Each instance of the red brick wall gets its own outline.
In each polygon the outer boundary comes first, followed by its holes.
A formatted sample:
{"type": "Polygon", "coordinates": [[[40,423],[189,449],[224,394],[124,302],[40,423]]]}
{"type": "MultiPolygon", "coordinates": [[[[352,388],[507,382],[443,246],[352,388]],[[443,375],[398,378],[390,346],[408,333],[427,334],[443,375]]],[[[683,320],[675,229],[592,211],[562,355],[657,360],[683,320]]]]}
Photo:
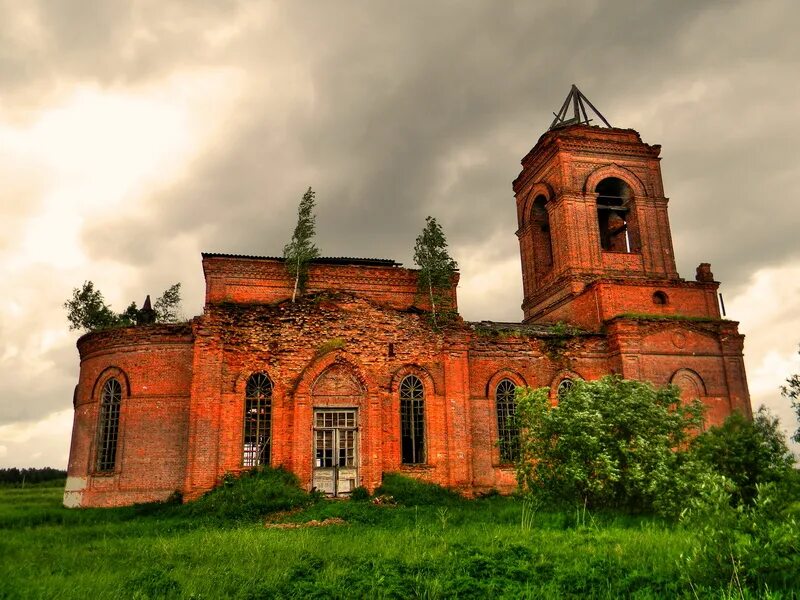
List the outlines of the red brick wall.
{"type": "MultiPolygon", "coordinates": [[[[240,257],[204,255],[203,266],[206,282],[206,304],[225,302],[267,304],[281,302],[292,296],[294,281],[287,274],[283,260],[260,257],[240,257]]],[[[416,306],[424,309],[430,307],[427,298],[417,292],[417,270],[391,266],[310,264],[306,291],[310,294],[321,291],[342,291],[354,293],[383,305],[403,310],[416,306]]],[[[456,288],[458,281],[457,273],[449,296],[453,306],[457,310],[456,288]]]]}
{"type": "Polygon", "coordinates": [[[731,322],[617,318],[609,322],[607,333],[586,333],[565,338],[551,335],[545,327],[456,325],[441,333],[432,331],[425,315],[382,307],[351,294],[340,293],[275,305],[211,304],[193,326],[194,347],[189,332],[140,328],[95,334],[80,341],[83,358],[69,477],[89,477],[81,496],[81,505],[109,505],[164,498],[178,488],[190,499],[215,486],[224,474],[242,469],[244,395],[247,378],[254,372],[265,372],[274,383],[272,465],[283,465],[297,474],[305,488],[312,485],[312,415],[314,406],[338,406],[359,409],[361,484],[374,490],[385,472],[398,471],[473,493],[494,488],[510,492],[515,484],[514,471],[499,459],[495,387],[504,378],[533,387],[551,387],[552,393],[563,377],[594,379],[613,372],[666,385],[683,371],[700,380],[711,423],[717,423],[734,409],[746,410],[746,384],[741,377],[741,339],[731,322]],[[112,366],[124,370],[132,389],[124,404],[117,474],[93,477],[90,464],[97,421],[97,391],[91,392],[102,371],[112,366]],[[399,382],[412,372],[425,384],[426,465],[401,465],[399,382]],[[315,386],[332,371],[348,374],[361,391],[334,393],[315,386]]]}
{"type": "MultiPolygon", "coordinates": [[[[426,383],[426,416],[429,462],[423,469],[431,478],[451,484],[447,459],[450,452],[466,453],[464,424],[458,432],[448,432],[448,407],[454,412],[464,410],[445,401],[444,390],[449,385],[458,399],[457,380],[463,377],[463,368],[443,358],[444,340],[431,331],[425,316],[381,307],[349,294],[335,294],[325,299],[305,297],[296,303],[240,307],[230,304],[208,306],[199,335],[195,370],[212,371],[202,376],[220,391],[217,400],[210,399],[214,392],[202,390],[196,382],[191,413],[195,430],[202,426],[205,432],[192,440],[193,452],[188,471],[198,475],[186,483],[189,496],[207,490],[226,472],[242,469],[242,425],[246,379],[254,372],[265,372],[273,383],[273,464],[282,464],[294,471],[308,488],[311,481],[312,451],[311,413],[314,406],[347,406],[359,409],[362,456],[362,483],[372,488],[379,484],[384,471],[401,469],[399,448],[400,432],[398,373],[411,369],[426,383]],[[345,365],[364,386],[363,397],[315,397],[313,391],[316,379],[334,364],[345,365]],[[217,407],[217,415],[210,416],[205,405],[217,407]],[[207,355],[219,352],[212,362],[207,355]],[[389,343],[395,355],[389,357],[389,343]]],[[[463,486],[465,476],[456,474],[451,483],[463,486]]]]}
{"type": "Polygon", "coordinates": [[[647,380],[659,385],[674,382],[675,375],[681,370],[689,370],[695,375],[705,392],[700,398],[707,407],[706,422],[711,425],[720,424],[734,409],[751,416],[750,406],[741,353],[743,338],[737,331],[735,322],[725,321],[671,321],[640,319],[615,319],[608,325],[608,335],[612,353],[617,354],[622,365],[622,375],[627,378],[647,380]]]}
{"type": "Polygon", "coordinates": [[[81,360],[80,376],[75,395],[75,413],[68,471],[70,500],[89,506],[113,505],[164,499],[174,492],[182,490],[186,458],[189,394],[192,376],[192,339],[190,327],[184,325],[157,325],[110,330],[83,336],[78,342],[81,360]],[[123,385],[116,462],[113,472],[99,474],[96,470],[96,441],[100,402],[103,385],[110,377],[114,377],[123,385]]]}
{"type": "Polygon", "coordinates": [[[506,378],[521,386],[555,388],[564,377],[596,379],[612,371],[614,366],[608,357],[604,337],[597,335],[582,335],[569,339],[562,345],[554,337],[543,337],[515,330],[500,331],[478,327],[470,346],[469,369],[470,386],[469,391],[472,410],[473,491],[480,491],[494,488],[510,492],[516,484],[513,467],[501,464],[498,446],[497,409],[495,399],[496,388],[499,382],[506,378]]]}
{"type": "Polygon", "coordinates": [[[591,330],[597,330],[608,320],[624,314],[645,314],[657,316],[665,316],[719,319],[720,313],[717,298],[718,284],[667,280],[623,280],[599,279],[585,286],[576,281],[564,278],[558,286],[552,286],[543,293],[538,293],[530,299],[534,302],[526,306],[527,310],[533,317],[530,322],[549,323],[565,322],[591,330]],[[654,295],[658,292],[665,294],[667,304],[655,304],[654,295]]]}

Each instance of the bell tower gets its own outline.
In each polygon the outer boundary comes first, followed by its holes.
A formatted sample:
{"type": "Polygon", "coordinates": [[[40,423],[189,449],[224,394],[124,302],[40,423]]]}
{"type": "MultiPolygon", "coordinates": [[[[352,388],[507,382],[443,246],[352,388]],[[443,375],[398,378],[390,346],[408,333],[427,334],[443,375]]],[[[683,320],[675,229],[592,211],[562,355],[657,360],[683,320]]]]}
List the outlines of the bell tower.
{"type": "Polygon", "coordinates": [[[637,131],[612,127],[574,84],[550,127],[522,161],[522,170],[513,184],[516,200],[524,295],[524,322],[565,322],[596,329],[605,321],[624,313],[676,312],[679,299],[681,315],[719,318],[715,281],[707,275],[699,283],[682,281],[677,274],[660,166],[660,146],[645,144],[637,131]],[[687,304],[686,293],[697,297],[687,304]]]}

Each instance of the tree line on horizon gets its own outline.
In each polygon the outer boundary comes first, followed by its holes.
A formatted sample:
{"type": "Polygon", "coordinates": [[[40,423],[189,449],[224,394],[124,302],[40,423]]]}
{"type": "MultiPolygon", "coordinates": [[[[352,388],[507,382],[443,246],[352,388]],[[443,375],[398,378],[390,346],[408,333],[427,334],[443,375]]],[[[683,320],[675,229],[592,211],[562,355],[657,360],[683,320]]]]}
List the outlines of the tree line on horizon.
{"type": "Polygon", "coordinates": [[[30,484],[65,479],[68,471],[49,467],[39,468],[21,468],[13,467],[11,468],[0,468],[0,484],[30,484]]]}

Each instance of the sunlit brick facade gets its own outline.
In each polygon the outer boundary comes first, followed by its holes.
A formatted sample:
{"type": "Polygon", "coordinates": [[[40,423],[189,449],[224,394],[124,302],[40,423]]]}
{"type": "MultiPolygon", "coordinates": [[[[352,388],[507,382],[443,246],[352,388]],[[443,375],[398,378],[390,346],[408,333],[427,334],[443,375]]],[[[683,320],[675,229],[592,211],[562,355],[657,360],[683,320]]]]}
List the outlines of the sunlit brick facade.
{"type": "Polygon", "coordinates": [[[644,144],[636,131],[575,125],[547,131],[522,162],[523,170],[514,183],[524,291],[522,323],[462,322],[433,330],[424,301],[417,293],[416,272],[386,260],[322,259],[311,265],[307,294],[291,303],[291,283],[279,258],[203,254],[206,294],[204,314],[182,325],[148,325],[86,334],[77,342],[81,360],[65,504],[69,506],[107,506],[165,499],[176,491],[191,499],[214,487],[224,475],[258,464],[282,465],[296,474],[304,486],[343,496],[359,484],[374,490],[384,473],[397,471],[469,492],[513,489],[513,431],[506,422],[509,384],[549,388],[554,403],[564,380],[593,379],[609,373],[680,387],[685,398],[699,397],[708,408],[707,422],[718,423],[734,410],[751,413],[737,323],[720,318],[716,283],[707,264],[701,265],[693,282],[677,276],[659,162],[659,147],[644,144]],[[110,380],[120,383],[121,399],[111,393],[110,380]]]}

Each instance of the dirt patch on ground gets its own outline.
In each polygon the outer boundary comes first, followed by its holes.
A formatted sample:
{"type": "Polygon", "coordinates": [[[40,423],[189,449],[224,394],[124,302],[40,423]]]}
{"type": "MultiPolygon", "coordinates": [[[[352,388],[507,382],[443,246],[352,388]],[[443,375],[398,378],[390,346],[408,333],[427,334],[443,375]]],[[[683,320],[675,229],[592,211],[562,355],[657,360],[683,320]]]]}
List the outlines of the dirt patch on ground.
{"type": "Polygon", "coordinates": [[[264,524],[265,528],[282,529],[292,529],[314,527],[321,527],[346,524],[346,521],[337,517],[328,518],[321,521],[317,520],[313,520],[302,523],[281,523],[267,522],[264,524]]]}

